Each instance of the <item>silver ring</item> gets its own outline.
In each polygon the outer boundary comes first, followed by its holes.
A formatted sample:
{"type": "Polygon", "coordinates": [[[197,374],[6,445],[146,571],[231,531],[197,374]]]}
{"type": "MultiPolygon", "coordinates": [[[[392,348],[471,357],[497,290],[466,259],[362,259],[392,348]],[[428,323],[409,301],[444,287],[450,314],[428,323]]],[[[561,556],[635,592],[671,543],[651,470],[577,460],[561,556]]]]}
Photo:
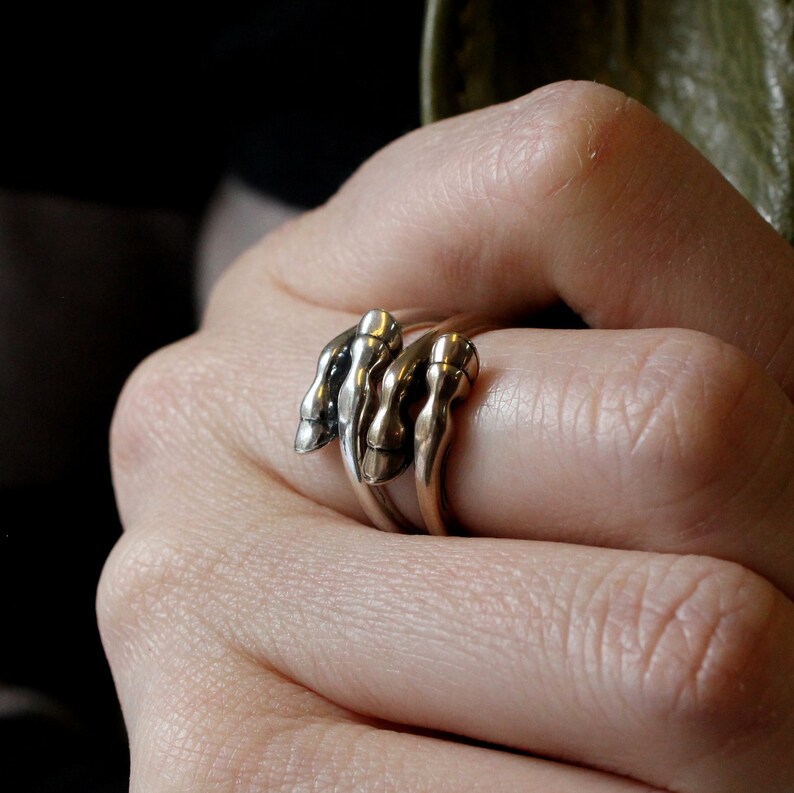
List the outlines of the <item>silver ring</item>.
{"type": "Polygon", "coordinates": [[[317,450],[338,436],[345,470],[364,511],[378,530],[443,535],[458,528],[444,488],[446,463],[454,433],[451,411],[455,404],[468,396],[479,372],[479,358],[474,343],[465,337],[497,326],[482,314],[461,314],[439,322],[422,312],[400,315],[400,321],[384,310],[374,309],[364,314],[359,323],[331,340],[321,351],[314,380],[301,404],[295,448],[300,454],[317,450]],[[400,512],[387,492],[386,484],[401,476],[414,461],[416,486],[424,528],[417,527],[400,512]],[[403,335],[421,330],[427,331],[403,350],[403,335]],[[411,421],[411,408],[426,396],[426,402],[415,421],[411,421]]]}

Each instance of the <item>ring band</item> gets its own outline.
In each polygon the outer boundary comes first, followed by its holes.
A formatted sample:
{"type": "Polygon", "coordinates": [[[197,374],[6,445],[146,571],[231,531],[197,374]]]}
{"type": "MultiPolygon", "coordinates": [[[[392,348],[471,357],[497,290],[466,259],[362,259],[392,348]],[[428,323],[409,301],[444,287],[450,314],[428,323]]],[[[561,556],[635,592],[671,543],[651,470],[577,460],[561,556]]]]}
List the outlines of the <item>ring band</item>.
{"type": "Polygon", "coordinates": [[[301,403],[299,427],[295,439],[295,451],[303,454],[320,448],[338,436],[345,470],[364,511],[376,527],[384,531],[416,533],[421,531],[400,512],[387,493],[386,484],[400,476],[414,461],[417,493],[425,534],[448,534],[457,526],[444,489],[446,462],[453,436],[452,406],[469,394],[480,369],[476,346],[466,337],[497,326],[482,314],[461,314],[436,323],[425,311],[400,315],[400,321],[384,310],[374,309],[364,314],[359,323],[331,340],[320,353],[315,378],[301,403]],[[428,400],[413,423],[410,417],[411,408],[426,394],[428,400]],[[404,334],[427,331],[403,350],[404,334]]]}

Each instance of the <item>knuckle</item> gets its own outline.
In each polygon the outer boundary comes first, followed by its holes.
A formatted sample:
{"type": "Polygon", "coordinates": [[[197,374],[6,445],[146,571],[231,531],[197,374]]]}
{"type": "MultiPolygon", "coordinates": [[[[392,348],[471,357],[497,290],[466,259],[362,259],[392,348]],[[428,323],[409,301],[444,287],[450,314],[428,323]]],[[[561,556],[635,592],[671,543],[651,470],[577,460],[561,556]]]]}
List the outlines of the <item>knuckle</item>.
{"type": "Polygon", "coordinates": [[[497,132],[486,139],[480,147],[474,149],[474,165],[490,196],[532,204],[584,181],[593,173],[623,117],[629,101],[626,95],[614,89],[591,82],[566,81],[545,86],[528,95],[501,106],[497,132]]]}
{"type": "Polygon", "coordinates": [[[213,421],[217,406],[225,401],[216,397],[225,379],[214,357],[192,337],[155,353],[138,366],[125,385],[116,408],[110,430],[111,462],[120,510],[124,519],[127,505],[133,500],[140,501],[142,493],[149,490],[157,481],[163,481],[167,471],[176,476],[188,463],[199,445],[213,445],[217,437],[213,421]]]}
{"type": "Polygon", "coordinates": [[[780,599],[772,585],[741,566],[702,557],[677,557],[673,562],[661,558],[621,591],[610,604],[601,654],[617,653],[621,680],[645,718],[689,731],[717,733],[714,738],[732,738],[769,723],[775,712],[774,682],[766,672],[775,651],[773,629],[780,599]]]}
{"type": "MultiPolygon", "coordinates": [[[[485,110],[475,126],[465,119],[460,123],[459,137],[439,135],[435,145],[443,148],[440,171],[431,191],[433,213],[443,212],[446,224],[453,224],[462,236],[473,240],[470,246],[455,246],[437,257],[433,270],[443,283],[457,284],[461,278],[473,280],[486,295],[490,288],[502,301],[514,288],[512,268],[494,270],[492,241],[487,246],[479,236],[485,219],[490,218],[501,228],[526,228],[526,212],[542,213],[550,219],[550,227],[560,225],[554,218],[556,197],[561,196],[564,215],[572,214],[577,194],[602,170],[600,166],[629,101],[623,93],[595,83],[570,81],[546,86],[516,100],[485,110]]],[[[526,256],[526,250],[509,250],[513,236],[508,234],[497,244],[509,246],[503,256],[526,256]]]]}
{"type": "Polygon", "coordinates": [[[174,420],[184,411],[186,403],[194,399],[194,382],[188,369],[186,357],[178,353],[176,347],[169,347],[152,354],[138,366],[126,383],[119,400],[111,427],[111,449],[114,466],[118,470],[123,470],[126,465],[140,459],[153,449],[161,447],[162,439],[172,435],[179,422],[174,420]]]}
{"type": "Polygon", "coordinates": [[[629,362],[597,396],[595,434],[600,439],[611,438],[620,461],[622,482],[646,490],[649,473],[657,484],[654,497],[658,506],[687,504],[690,517],[694,523],[702,518],[694,508],[693,497],[708,492],[713,485],[728,481],[738,486],[735,475],[746,461],[735,453],[746,442],[753,426],[752,412],[757,412],[756,387],[761,376],[757,366],[739,351],[712,337],[697,332],[672,330],[653,335],[649,347],[629,362]]]}
{"type": "Polygon", "coordinates": [[[217,563],[216,554],[207,544],[194,542],[176,532],[168,537],[162,532],[147,526],[137,526],[135,532],[122,535],[105,563],[98,586],[96,603],[98,623],[104,646],[112,666],[130,668],[142,663],[164,662],[176,647],[173,658],[179,658],[209,633],[207,626],[212,614],[212,604],[208,602],[212,587],[207,583],[217,563]]]}

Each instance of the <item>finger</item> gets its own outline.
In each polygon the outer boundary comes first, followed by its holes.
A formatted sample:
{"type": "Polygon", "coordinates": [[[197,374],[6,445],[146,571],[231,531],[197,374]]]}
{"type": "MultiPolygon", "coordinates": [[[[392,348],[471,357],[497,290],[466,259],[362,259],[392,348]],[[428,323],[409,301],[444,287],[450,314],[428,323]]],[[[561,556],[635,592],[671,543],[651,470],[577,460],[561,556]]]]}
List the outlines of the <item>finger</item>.
{"type": "MultiPolygon", "coordinates": [[[[653,793],[647,786],[611,775],[426,735],[412,734],[402,727],[365,719],[335,706],[319,696],[216,643],[199,621],[189,627],[204,639],[202,651],[196,652],[196,642],[154,634],[149,629],[125,636],[125,652],[145,642],[145,663],[138,663],[128,677],[122,674],[125,664],[112,637],[119,623],[104,611],[102,624],[117,678],[126,678],[119,689],[131,742],[131,790],[135,793],[158,793],[165,790],[216,791],[226,789],[291,793],[300,790],[330,790],[341,793],[366,790],[441,793],[488,791],[554,793],[653,793]]],[[[138,621],[151,620],[151,615],[139,614],[138,621]]]]}
{"type": "Polygon", "coordinates": [[[739,562],[767,578],[792,597],[794,590],[794,408],[776,384],[756,364],[733,347],[703,334],[677,330],[544,332],[514,330],[490,334],[478,340],[484,366],[479,389],[460,408],[456,422],[458,434],[447,468],[449,500],[468,531],[485,535],[554,540],[669,553],[696,553],[739,562]]]}
{"type": "Polygon", "coordinates": [[[398,141],[369,162],[326,207],[305,217],[264,246],[260,260],[250,270],[237,270],[244,285],[233,289],[236,299],[226,300],[221,289],[209,316],[239,311],[245,301],[261,310],[271,285],[263,271],[309,302],[360,313],[374,306],[393,308],[425,306],[448,313],[470,309],[485,310],[513,320],[562,298],[594,328],[684,327],[704,331],[739,347],[765,366],[791,397],[794,388],[794,253],[702,156],[643,107],[611,89],[589,83],[565,83],[544,88],[522,99],[437,124],[398,141]]]}
{"type": "MultiPolygon", "coordinates": [[[[789,748],[794,719],[794,617],[791,604],[768,584],[742,568],[703,557],[678,557],[506,540],[405,537],[363,529],[263,479],[252,469],[238,484],[233,505],[212,495],[213,486],[198,480],[179,495],[166,482],[146,492],[147,507],[133,527],[137,552],[114,563],[136,579],[141,603],[163,627],[223,668],[223,661],[200,639],[208,633],[235,644],[244,654],[347,709],[366,716],[458,734],[632,777],[669,791],[710,793],[714,790],[784,792],[792,774],[789,748]],[[211,631],[193,631],[196,615],[211,631]]],[[[139,639],[138,659],[152,645],[139,639]]],[[[168,644],[161,651],[160,663],[173,654],[168,644]]]]}
{"type": "Polygon", "coordinates": [[[785,791],[791,776],[792,704],[790,674],[794,659],[792,606],[759,579],[701,558],[628,558],[628,552],[588,551],[559,545],[527,547],[522,543],[495,549],[493,540],[464,540],[451,549],[424,541],[374,539],[362,549],[362,531],[342,543],[323,532],[307,560],[304,545],[285,558],[300,558],[301,570],[279,580],[272,565],[261,568],[272,586],[259,579],[260,593],[249,589],[251,651],[315,691],[359,713],[433,729],[439,729],[625,775],[674,791],[785,791]],[[743,747],[725,758],[724,746],[743,747]]]}
{"type": "MultiPolygon", "coordinates": [[[[456,411],[456,435],[447,466],[446,489],[453,514],[468,534],[549,540],[670,553],[698,553],[738,562],[763,575],[791,596],[794,591],[794,408],[778,386],[747,355],[712,337],[692,331],[648,329],[627,331],[571,331],[503,330],[476,337],[483,369],[470,397],[456,411]]],[[[225,405],[236,395],[236,417],[247,416],[231,441],[312,499],[365,521],[344,475],[337,444],[310,456],[296,456],[292,448],[300,401],[312,377],[314,359],[323,343],[356,319],[336,312],[302,311],[300,301],[283,294],[278,306],[248,330],[249,342],[226,349],[224,377],[235,390],[220,402],[225,405]],[[269,426],[267,437],[251,428],[269,426]]],[[[420,526],[412,470],[388,489],[401,511],[420,526]]],[[[236,324],[227,332],[240,334],[236,324]]]]}

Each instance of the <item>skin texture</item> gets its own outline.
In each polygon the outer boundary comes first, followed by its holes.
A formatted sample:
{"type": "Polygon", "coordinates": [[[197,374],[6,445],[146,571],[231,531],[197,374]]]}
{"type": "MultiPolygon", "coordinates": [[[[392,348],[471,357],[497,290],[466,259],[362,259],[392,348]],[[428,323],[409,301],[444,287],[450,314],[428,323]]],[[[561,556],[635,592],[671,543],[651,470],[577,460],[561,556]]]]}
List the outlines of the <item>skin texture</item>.
{"type": "MultiPolygon", "coordinates": [[[[116,490],[126,533],[108,560],[97,598],[100,624],[130,733],[133,791],[536,791],[546,793],[745,793],[784,793],[794,787],[794,564],[792,454],[794,371],[794,253],[705,160],[641,106],[595,83],[567,83],[413,133],[378,154],[325,206],[284,225],[242,256],[215,289],[199,333],[151,357],[130,379],[116,412],[112,442],[116,490]],[[473,537],[443,538],[382,534],[366,526],[333,446],[304,457],[291,452],[299,405],[323,344],[372,307],[491,311],[507,328],[478,336],[481,378],[454,420],[460,429],[447,466],[450,502],[473,537]],[[532,313],[562,298],[586,319],[589,330],[521,329],[532,313]]],[[[415,510],[409,485],[397,486],[393,495],[406,514],[415,510]]]]}

